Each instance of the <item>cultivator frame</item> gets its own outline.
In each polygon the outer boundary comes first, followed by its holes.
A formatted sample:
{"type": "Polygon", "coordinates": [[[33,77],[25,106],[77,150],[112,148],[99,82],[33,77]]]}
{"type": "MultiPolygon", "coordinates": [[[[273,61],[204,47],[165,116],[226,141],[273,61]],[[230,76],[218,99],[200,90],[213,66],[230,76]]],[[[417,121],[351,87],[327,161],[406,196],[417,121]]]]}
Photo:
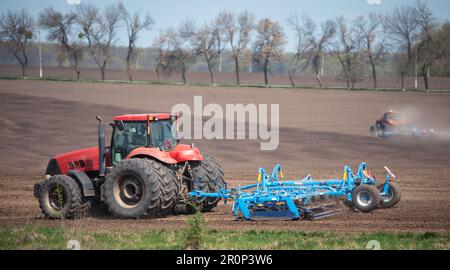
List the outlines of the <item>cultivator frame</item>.
{"type": "MultiPolygon", "coordinates": [[[[384,184],[377,187],[377,179],[367,169],[366,163],[364,161],[359,167],[355,175],[349,166],[345,166],[342,179],[314,180],[310,174],[301,180],[284,180],[281,164],[276,165],[270,174],[263,168],[259,168],[258,183],[230,189],[218,186],[218,192],[205,192],[197,189],[189,193],[190,197],[199,197],[220,198],[226,200],[233,200],[233,214],[237,219],[252,220],[263,218],[281,218],[293,220],[307,220],[323,218],[337,213],[336,208],[340,201],[345,201],[347,205],[356,208],[363,212],[369,212],[378,207],[383,200],[399,200],[399,194],[391,194],[395,192],[399,193],[398,188],[392,188],[391,181],[397,177],[385,166],[386,175],[384,184]],[[336,203],[314,206],[314,202],[326,198],[336,198],[336,203]]],[[[397,201],[389,205],[396,205],[397,201]]]]}

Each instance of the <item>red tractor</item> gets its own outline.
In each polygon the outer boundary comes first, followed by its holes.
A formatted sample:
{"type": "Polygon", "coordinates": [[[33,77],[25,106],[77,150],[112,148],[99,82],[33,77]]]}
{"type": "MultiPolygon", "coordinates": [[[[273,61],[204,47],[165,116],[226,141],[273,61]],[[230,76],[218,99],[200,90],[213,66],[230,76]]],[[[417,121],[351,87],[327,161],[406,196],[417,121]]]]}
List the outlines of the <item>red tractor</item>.
{"type": "Polygon", "coordinates": [[[434,133],[434,129],[422,128],[413,126],[409,123],[402,117],[400,113],[391,110],[384,113],[382,118],[376,121],[375,125],[370,127],[370,132],[371,136],[384,138],[388,138],[399,135],[403,136],[422,137],[433,137],[434,133]]]}
{"type": "Polygon", "coordinates": [[[46,172],[47,180],[34,185],[34,193],[45,216],[51,218],[75,217],[78,213],[85,212],[92,203],[104,203],[113,215],[120,218],[141,218],[147,216],[160,216],[172,213],[177,205],[192,210],[194,206],[205,212],[217,206],[219,198],[189,198],[188,193],[193,190],[203,190],[207,192],[214,192],[226,186],[222,169],[214,158],[200,152],[194,145],[180,144],[173,127],[176,126],[177,117],[169,114],[136,114],[113,117],[111,142],[111,146],[105,146],[105,128],[100,117],[98,117],[99,146],[75,151],[56,156],[49,161],[46,172]]]}

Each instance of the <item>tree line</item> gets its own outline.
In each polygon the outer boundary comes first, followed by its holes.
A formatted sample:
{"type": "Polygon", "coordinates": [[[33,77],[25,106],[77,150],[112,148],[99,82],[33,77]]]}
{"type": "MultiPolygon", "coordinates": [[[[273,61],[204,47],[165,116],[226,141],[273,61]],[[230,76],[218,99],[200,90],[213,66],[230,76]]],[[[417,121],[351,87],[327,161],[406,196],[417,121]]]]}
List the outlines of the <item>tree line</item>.
{"type": "MultiPolygon", "coordinates": [[[[322,79],[324,58],[329,55],[338,61],[340,67],[339,78],[345,81],[348,89],[353,89],[357,83],[369,76],[373,79],[373,88],[378,89],[378,76],[380,63],[388,57],[394,58],[404,87],[405,77],[418,74],[423,77],[425,88],[430,89],[430,69],[435,68],[450,68],[450,23],[441,23],[437,20],[426,2],[418,1],[413,4],[398,7],[386,14],[372,13],[349,20],[342,16],[317,24],[307,15],[292,14],[286,21],[295,35],[295,52],[290,60],[288,74],[292,87],[296,86],[295,75],[310,68],[313,72],[319,88],[323,87],[322,79]]],[[[58,11],[51,7],[45,8],[36,19],[26,10],[8,11],[0,16],[0,41],[14,57],[22,69],[22,76],[26,76],[29,48],[36,40],[36,33],[41,29],[46,31],[48,41],[58,44],[74,69],[77,79],[81,79],[80,62],[87,57],[93,59],[100,72],[103,81],[106,77],[106,69],[111,59],[112,48],[118,41],[119,32],[125,30],[127,39],[126,54],[124,61],[129,81],[133,81],[132,68],[137,55],[136,40],[147,31],[154,31],[155,20],[148,14],[142,15],[138,12],[131,15],[123,4],[119,3],[101,9],[92,4],[81,4],[71,11],[65,13],[58,11]]],[[[280,23],[269,18],[256,19],[248,10],[238,13],[223,11],[211,20],[199,26],[192,20],[185,20],[176,28],[170,27],[160,30],[151,46],[155,54],[155,70],[158,78],[176,73],[180,74],[182,82],[187,84],[187,74],[194,63],[200,58],[206,63],[211,83],[216,85],[216,72],[220,72],[225,52],[232,56],[236,83],[240,86],[241,61],[247,58],[263,72],[265,86],[269,84],[269,73],[273,64],[282,60],[287,43],[287,36],[280,23]]]]}

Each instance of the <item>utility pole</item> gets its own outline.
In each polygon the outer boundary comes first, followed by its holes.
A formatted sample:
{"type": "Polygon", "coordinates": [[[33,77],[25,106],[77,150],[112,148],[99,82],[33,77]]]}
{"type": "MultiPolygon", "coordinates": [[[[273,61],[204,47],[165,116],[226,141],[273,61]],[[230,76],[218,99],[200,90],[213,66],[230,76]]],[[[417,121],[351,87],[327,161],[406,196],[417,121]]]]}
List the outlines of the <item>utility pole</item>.
{"type": "Polygon", "coordinates": [[[418,76],[417,72],[418,66],[418,53],[416,48],[415,59],[415,89],[419,88],[418,87],[418,76]]]}
{"type": "Polygon", "coordinates": [[[321,61],[322,59],[321,64],[321,76],[324,76],[324,58],[326,57],[322,56],[321,61]]]}
{"type": "Polygon", "coordinates": [[[249,68],[248,72],[251,73],[253,72],[252,67],[253,67],[252,63],[253,65],[252,60],[252,56],[249,52],[249,68]]]}
{"type": "Polygon", "coordinates": [[[139,62],[139,49],[137,49],[136,52],[136,58],[135,65],[135,69],[138,70],[139,62]]]}
{"type": "Polygon", "coordinates": [[[39,75],[41,79],[43,76],[42,60],[42,56],[41,39],[41,34],[39,29],[38,31],[38,35],[39,51],[39,75]]]}

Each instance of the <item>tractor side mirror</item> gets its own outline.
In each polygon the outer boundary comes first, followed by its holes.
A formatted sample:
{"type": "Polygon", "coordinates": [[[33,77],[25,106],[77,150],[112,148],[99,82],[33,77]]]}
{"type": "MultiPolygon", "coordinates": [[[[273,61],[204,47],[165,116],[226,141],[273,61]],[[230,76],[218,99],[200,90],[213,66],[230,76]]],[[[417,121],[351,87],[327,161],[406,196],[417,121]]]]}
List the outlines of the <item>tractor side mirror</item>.
{"type": "Polygon", "coordinates": [[[119,131],[124,131],[124,128],[125,130],[124,124],[122,120],[118,121],[117,120],[115,124],[119,131]]]}

